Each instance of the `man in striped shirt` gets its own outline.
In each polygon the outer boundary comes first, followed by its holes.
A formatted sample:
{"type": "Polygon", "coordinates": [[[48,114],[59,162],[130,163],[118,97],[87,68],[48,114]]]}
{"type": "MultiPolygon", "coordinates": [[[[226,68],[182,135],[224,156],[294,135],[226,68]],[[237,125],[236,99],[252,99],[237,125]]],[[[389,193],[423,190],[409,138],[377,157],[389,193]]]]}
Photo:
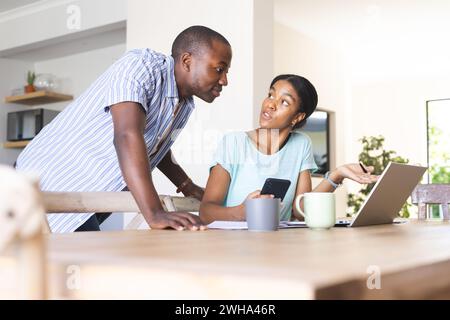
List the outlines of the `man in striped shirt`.
{"type": "MultiPolygon", "coordinates": [[[[209,103],[213,102],[227,83],[227,75],[232,56],[231,45],[222,35],[204,26],[192,26],[180,33],[173,42],[171,56],[167,56],[148,49],[137,49],[129,51],[109,68],[83,93],[38,134],[19,156],[16,166],[17,170],[36,172],[40,175],[41,189],[47,191],[115,191],[130,190],[150,227],[156,229],[168,228],[197,230],[205,228],[198,217],[186,212],[164,212],[151,177],[151,172],[156,166],[187,196],[202,197],[203,189],[193,183],[179,165],[174,161],[170,148],[179,132],[185,125],[194,108],[193,95],[209,103]]],[[[48,214],[49,225],[53,232],[66,232],[99,230],[99,221],[94,213],[78,214],[48,214]]]]}

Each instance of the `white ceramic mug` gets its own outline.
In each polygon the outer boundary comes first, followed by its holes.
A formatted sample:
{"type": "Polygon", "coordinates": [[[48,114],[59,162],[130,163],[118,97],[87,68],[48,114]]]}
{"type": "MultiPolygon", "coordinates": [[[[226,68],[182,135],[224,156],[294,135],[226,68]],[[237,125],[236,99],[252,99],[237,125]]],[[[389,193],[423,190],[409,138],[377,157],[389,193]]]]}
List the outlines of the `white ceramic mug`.
{"type": "Polygon", "coordinates": [[[335,207],[335,197],[334,193],[330,193],[310,192],[312,193],[307,193],[297,196],[295,200],[295,209],[305,218],[305,222],[307,226],[313,229],[328,229],[334,226],[336,222],[335,207]],[[302,209],[301,211],[300,202],[303,198],[303,202],[304,212],[302,209]]]}

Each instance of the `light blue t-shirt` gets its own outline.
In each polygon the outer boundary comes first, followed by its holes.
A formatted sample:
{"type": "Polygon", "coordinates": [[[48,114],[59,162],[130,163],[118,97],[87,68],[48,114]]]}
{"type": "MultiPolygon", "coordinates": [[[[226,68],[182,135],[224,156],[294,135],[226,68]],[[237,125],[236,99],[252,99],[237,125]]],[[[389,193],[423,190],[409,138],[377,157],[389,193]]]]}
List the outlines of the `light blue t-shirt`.
{"type": "Polygon", "coordinates": [[[305,170],[316,170],[317,168],[313,155],[310,138],[305,134],[298,132],[293,132],[284,146],[276,153],[272,155],[266,155],[260,152],[250,138],[245,132],[233,132],[225,135],[219,144],[210,167],[211,168],[219,163],[229,174],[231,179],[229,188],[225,199],[223,205],[227,207],[236,206],[241,204],[251,192],[262,189],[265,181],[268,178],[289,179],[291,183],[283,201],[284,205],[280,213],[280,221],[290,220],[292,207],[292,203],[294,199],[299,173],[305,170]]]}

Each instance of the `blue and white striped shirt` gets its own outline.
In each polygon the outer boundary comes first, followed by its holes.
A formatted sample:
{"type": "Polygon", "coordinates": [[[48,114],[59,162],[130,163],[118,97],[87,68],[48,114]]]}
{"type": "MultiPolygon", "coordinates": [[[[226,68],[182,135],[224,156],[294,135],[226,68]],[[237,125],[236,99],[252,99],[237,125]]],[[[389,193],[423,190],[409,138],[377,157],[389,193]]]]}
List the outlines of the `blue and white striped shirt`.
{"type": "MultiPolygon", "coordinates": [[[[37,173],[40,177],[41,190],[62,192],[79,191],[120,191],[127,187],[120,169],[113,141],[114,134],[112,117],[109,111],[110,106],[125,101],[138,102],[145,109],[146,121],[144,136],[151,169],[155,168],[170,148],[179,132],[185,125],[194,108],[193,97],[179,101],[175,79],[173,58],[147,49],[136,49],[128,52],[104,72],[88,89],[69,105],[29,143],[17,160],[17,170],[37,173]],[[177,106],[180,101],[179,111],[174,115],[177,106]]],[[[69,213],[65,214],[48,214],[47,216],[52,233],[72,232],[84,223],[93,213],[78,214],[69,213]]]]}

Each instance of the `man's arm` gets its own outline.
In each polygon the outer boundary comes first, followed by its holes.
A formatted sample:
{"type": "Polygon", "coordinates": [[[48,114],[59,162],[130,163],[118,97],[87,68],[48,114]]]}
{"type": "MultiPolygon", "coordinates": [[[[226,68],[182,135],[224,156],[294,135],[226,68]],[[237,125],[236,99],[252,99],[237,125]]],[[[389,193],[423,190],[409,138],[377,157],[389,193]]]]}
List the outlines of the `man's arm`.
{"type": "Polygon", "coordinates": [[[179,230],[186,228],[194,230],[198,229],[201,225],[199,218],[191,214],[184,212],[167,213],[163,210],[157,193],[152,181],[146,147],[143,135],[145,127],[145,115],[143,109],[138,103],[130,102],[123,102],[114,105],[110,108],[113,120],[114,128],[114,143],[123,177],[147,222],[151,228],[158,229],[170,227],[179,230]]]}
{"type": "Polygon", "coordinates": [[[194,184],[189,178],[181,166],[177,164],[170,149],[157,166],[157,167],[178,189],[181,185],[181,190],[185,196],[189,196],[202,200],[204,190],[200,187],[194,184]]]}
{"type": "Polygon", "coordinates": [[[188,179],[188,177],[184,170],[175,162],[171,160],[173,156],[171,151],[169,148],[169,150],[157,166],[158,169],[176,186],[177,186],[181,185],[184,181],[188,179]]]}

